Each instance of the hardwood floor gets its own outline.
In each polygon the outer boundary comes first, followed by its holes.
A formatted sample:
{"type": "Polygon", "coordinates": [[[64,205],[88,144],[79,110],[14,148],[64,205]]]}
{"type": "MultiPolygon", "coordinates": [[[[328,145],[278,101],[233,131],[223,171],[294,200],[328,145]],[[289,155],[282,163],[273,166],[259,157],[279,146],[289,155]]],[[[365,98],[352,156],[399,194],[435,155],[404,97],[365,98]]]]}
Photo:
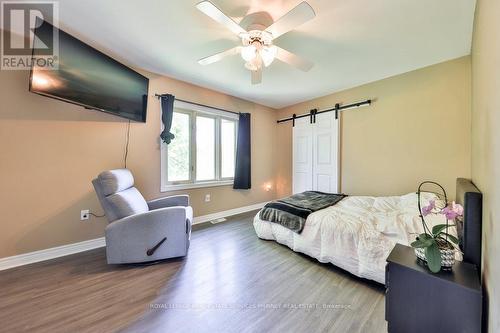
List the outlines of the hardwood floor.
{"type": "Polygon", "coordinates": [[[383,332],[387,330],[384,318],[384,290],[381,285],[357,278],[331,265],[320,263],[274,242],[261,240],[256,237],[252,224],[253,212],[234,217],[223,223],[194,230],[189,255],[183,259],[170,260],[151,266],[128,266],[107,265],[105,261],[105,249],[99,249],[0,272],[0,332],[9,332],[208,332],[383,332]]]}

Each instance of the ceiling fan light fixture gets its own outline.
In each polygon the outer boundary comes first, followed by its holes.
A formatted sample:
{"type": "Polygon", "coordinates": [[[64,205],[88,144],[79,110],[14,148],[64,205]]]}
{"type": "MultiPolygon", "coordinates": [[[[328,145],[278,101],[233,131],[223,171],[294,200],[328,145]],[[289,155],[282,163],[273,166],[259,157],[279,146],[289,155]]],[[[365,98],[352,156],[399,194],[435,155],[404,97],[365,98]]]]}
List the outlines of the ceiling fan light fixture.
{"type": "Polygon", "coordinates": [[[262,68],[262,64],[263,62],[260,56],[256,56],[251,60],[246,62],[244,67],[251,71],[255,71],[260,69],[262,68]]]}
{"type": "Polygon", "coordinates": [[[245,68],[251,71],[255,71],[259,69],[258,68],[254,62],[249,61],[245,63],[245,68]]]}
{"type": "Polygon", "coordinates": [[[274,60],[276,56],[277,52],[277,48],[273,45],[264,47],[263,48],[260,52],[260,55],[262,59],[262,61],[265,67],[268,67],[274,60]]]}
{"type": "Polygon", "coordinates": [[[247,62],[251,61],[256,58],[257,54],[257,50],[255,46],[253,45],[249,45],[242,48],[241,53],[242,58],[247,62]]]}

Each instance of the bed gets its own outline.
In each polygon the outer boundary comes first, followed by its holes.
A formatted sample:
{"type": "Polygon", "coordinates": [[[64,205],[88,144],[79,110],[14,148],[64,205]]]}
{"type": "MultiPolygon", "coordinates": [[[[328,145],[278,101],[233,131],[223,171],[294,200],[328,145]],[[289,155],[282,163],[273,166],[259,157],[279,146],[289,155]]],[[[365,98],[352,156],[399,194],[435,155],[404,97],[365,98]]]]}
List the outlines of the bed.
{"type": "MultiPolygon", "coordinates": [[[[306,254],[323,263],[330,263],[359,277],[385,284],[385,260],[397,242],[407,246],[414,240],[417,234],[423,232],[418,210],[416,192],[400,196],[379,197],[361,196],[349,196],[334,205],[310,214],[300,234],[275,223],[261,220],[258,212],[253,223],[257,236],[262,239],[275,241],[288,247],[294,251],[306,254]]],[[[457,228],[452,228],[451,233],[459,238],[464,255],[464,259],[479,266],[481,258],[481,194],[469,180],[459,178],[457,182],[457,202],[464,206],[464,218],[457,228]]],[[[429,225],[444,223],[442,217],[430,216],[426,220],[429,225]]],[[[437,199],[433,193],[425,193],[422,197],[423,204],[432,199],[437,199]]],[[[461,252],[457,252],[457,259],[462,260],[461,252]]]]}

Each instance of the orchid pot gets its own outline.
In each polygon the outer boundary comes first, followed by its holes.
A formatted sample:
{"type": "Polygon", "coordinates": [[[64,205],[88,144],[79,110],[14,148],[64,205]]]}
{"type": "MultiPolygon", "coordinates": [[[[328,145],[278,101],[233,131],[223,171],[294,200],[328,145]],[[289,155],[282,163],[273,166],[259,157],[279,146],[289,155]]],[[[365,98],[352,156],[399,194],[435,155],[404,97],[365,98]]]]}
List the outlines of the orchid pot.
{"type": "Polygon", "coordinates": [[[410,244],[415,250],[416,256],[424,262],[432,273],[438,273],[441,269],[450,270],[455,262],[455,254],[458,250],[458,240],[455,236],[451,235],[449,230],[455,225],[455,220],[463,215],[463,207],[455,202],[448,202],[446,192],[442,186],[434,182],[427,181],[420,184],[417,191],[418,203],[418,207],[423,227],[424,232],[418,235],[415,241],[410,244]],[[423,186],[429,184],[436,185],[442,192],[430,192],[435,194],[438,200],[431,199],[423,208],[421,205],[421,195],[423,186]],[[425,218],[431,215],[437,215],[444,218],[445,223],[435,225],[430,229],[425,218]]]}

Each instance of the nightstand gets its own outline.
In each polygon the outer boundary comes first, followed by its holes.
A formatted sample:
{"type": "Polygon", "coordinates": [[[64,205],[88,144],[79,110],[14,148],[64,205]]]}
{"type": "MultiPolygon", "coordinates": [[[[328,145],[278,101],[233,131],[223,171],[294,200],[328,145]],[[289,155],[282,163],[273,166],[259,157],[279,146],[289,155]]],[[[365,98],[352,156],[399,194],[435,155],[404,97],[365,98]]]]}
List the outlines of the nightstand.
{"type": "Polygon", "coordinates": [[[454,265],[452,271],[442,271],[433,275],[424,264],[419,263],[414,253],[413,248],[397,244],[387,259],[386,272],[386,311],[385,318],[388,323],[388,331],[395,333],[405,333],[420,332],[431,333],[464,332],[477,333],[481,331],[482,302],[482,290],[480,282],[480,276],[476,266],[468,263],[458,262],[454,265]]]}

